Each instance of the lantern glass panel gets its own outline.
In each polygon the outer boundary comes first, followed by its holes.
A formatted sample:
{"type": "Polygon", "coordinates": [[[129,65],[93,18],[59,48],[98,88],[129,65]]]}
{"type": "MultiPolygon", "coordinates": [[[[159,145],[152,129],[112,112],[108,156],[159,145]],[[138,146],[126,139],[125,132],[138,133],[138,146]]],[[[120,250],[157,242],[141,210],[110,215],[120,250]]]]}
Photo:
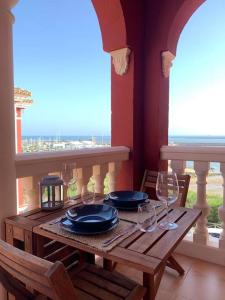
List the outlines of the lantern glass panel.
{"type": "Polygon", "coordinates": [[[61,201],[62,197],[61,196],[61,186],[55,186],[55,201],[61,201]]]}
{"type": "Polygon", "coordinates": [[[43,203],[48,202],[48,187],[44,186],[43,186],[41,190],[42,194],[41,199],[42,197],[42,201],[43,203]]]}
{"type": "Polygon", "coordinates": [[[44,210],[53,210],[58,208],[63,207],[64,203],[63,198],[63,181],[57,176],[47,176],[43,178],[42,179],[40,183],[40,192],[41,208],[44,210]]]}

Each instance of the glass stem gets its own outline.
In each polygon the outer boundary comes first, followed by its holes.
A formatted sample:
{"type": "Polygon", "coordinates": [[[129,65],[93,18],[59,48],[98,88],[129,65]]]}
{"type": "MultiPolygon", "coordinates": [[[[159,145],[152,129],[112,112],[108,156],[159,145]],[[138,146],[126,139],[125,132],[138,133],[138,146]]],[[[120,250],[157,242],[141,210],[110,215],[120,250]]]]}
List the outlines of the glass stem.
{"type": "Polygon", "coordinates": [[[168,216],[169,210],[168,203],[169,202],[165,201],[166,209],[166,219],[165,217],[166,222],[170,223],[169,222],[169,214],[168,216]]]}

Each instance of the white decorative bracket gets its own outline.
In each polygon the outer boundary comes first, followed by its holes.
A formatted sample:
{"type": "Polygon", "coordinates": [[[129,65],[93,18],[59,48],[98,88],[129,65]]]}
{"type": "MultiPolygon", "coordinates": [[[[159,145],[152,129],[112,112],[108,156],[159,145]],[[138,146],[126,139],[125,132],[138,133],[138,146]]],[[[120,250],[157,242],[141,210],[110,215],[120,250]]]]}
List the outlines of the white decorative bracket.
{"type": "Polygon", "coordinates": [[[173,55],[170,51],[164,51],[161,53],[162,57],[162,72],[164,77],[167,78],[169,77],[170,73],[170,69],[172,66],[172,61],[173,61],[175,57],[174,53],[173,55]]]}
{"type": "Polygon", "coordinates": [[[121,49],[115,50],[110,52],[111,57],[112,55],[112,60],[115,70],[116,74],[121,75],[119,76],[125,75],[128,69],[129,63],[129,58],[131,51],[129,48],[123,48],[121,49]]]}

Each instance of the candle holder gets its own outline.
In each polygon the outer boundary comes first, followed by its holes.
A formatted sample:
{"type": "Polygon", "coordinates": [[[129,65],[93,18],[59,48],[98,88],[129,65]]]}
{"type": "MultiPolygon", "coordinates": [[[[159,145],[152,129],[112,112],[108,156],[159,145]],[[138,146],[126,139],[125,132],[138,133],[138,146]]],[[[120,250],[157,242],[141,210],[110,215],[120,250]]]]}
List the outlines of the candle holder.
{"type": "Polygon", "coordinates": [[[41,180],[39,184],[40,188],[40,197],[41,209],[44,210],[55,210],[63,207],[64,206],[63,193],[63,180],[59,178],[61,177],[55,176],[46,176],[41,179],[41,180]]]}

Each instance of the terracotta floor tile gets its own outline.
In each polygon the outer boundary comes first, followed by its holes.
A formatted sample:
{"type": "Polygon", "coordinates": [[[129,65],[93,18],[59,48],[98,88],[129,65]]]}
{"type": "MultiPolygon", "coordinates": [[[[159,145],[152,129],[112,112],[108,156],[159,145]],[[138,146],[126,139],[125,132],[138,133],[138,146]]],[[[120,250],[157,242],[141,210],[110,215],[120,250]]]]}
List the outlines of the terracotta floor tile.
{"type": "Polygon", "coordinates": [[[157,300],[176,300],[176,297],[175,299],[176,295],[172,292],[166,291],[162,289],[160,289],[157,294],[156,299],[157,300]]]}
{"type": "Polygon", "coordinates": [[[225,298],[225,280],[216,278],[217,277],[205,275],[201,273],[196,271],[190,270],[187,275],[185,279],[177,289],[175,294],[185,297],[198,300],[224,300],[225,298]]]}
{"type": "MultiPolygon", "coordinates": [[[[175,255],[176,258],[185,270],[185,276],[180,276],[173,270],[167,269],[164,274],[160,285],[156,300],[225,300],[225,267],[223,267],[213,264],[181,255],[175,255]]],[[[133,279],[142,284],[142,273],[135,270],[131,268],[118,264],[116,270],[133,279]]]]}

